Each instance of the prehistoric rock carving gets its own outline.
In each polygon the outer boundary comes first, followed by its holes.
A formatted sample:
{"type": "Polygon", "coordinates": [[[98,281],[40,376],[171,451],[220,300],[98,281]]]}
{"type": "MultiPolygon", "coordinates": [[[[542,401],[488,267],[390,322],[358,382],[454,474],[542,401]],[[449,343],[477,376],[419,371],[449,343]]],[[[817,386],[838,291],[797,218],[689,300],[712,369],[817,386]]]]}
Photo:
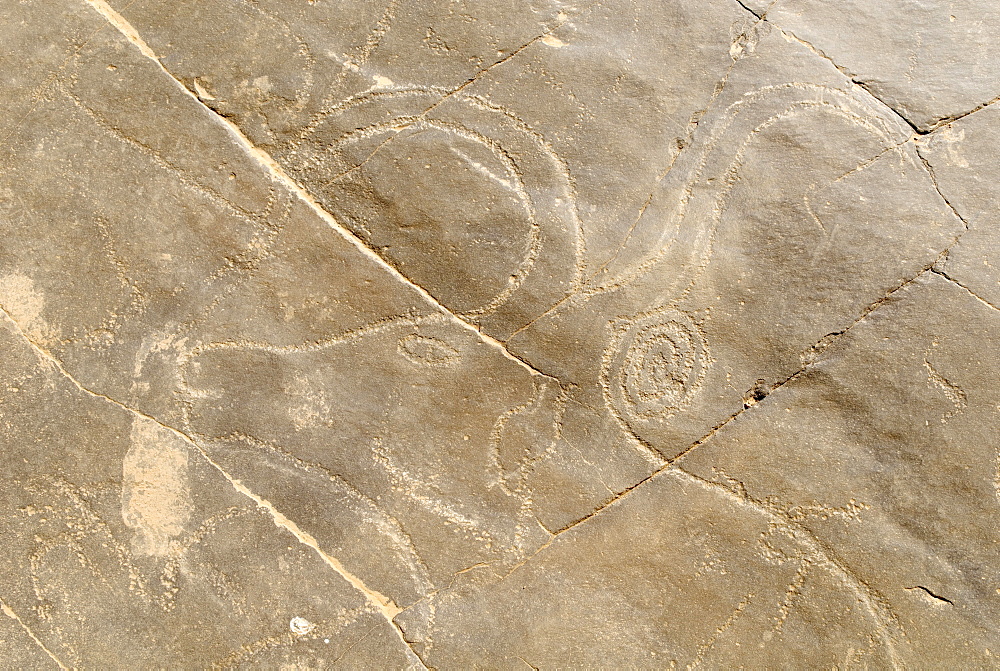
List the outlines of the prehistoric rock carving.
{"type": "Polygon", "coordinates": [[[604,359],[602,375],[605,398],[616,417],[640,437],[646,425],[666,421],[684,408],[702,384],[711,360],[702,331],[689,316],[675,309],[665,308],[655,312],[613,322],[611,328],[614,334],[604,359]]]}
{"type": "Polygon", "coordinates": [[[544,137],[510,112],[482,96],[457,93],[436,86],[372,90],[349,98],[316,115],[287,153],[289,168],[341,221],[410,276],[455,311],[478,322],[507,307],[508,313],[493,316],[499,330],[510,332],[577,287],[582,277],[583,239],[568,168],[544,137]],[[508,306],[515,294],[521,301],[508,306]],[[430,201],[423,193],[436,192],[430,201]]]}

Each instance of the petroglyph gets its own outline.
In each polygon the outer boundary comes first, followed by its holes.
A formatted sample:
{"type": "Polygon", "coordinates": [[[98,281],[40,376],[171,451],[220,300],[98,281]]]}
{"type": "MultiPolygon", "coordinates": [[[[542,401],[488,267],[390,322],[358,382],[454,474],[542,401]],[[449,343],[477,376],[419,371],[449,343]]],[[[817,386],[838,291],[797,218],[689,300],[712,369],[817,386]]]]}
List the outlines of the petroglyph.
{"type": "Polygon", "coordinates": [[[926,357],[923,363],[927,371],[928,384],[940,389],[949,401],[954,406],[953,410],[949,411],[942,416],[942,422],[962,412],[968,404],[967,395],[962,389],[943,376],[933,367],[926,357]]]}
{"type": "Polygon", "coordinates": [[[628,427],[641,434],[641,427],[647,423],[664,421],[682,410],[701,386],[711,362],[711,357],[701,329],[688,315],[672,309],[663,309],[629,319],[621,319],[608,325],[613,335],[605,358],[605,366],[602,372],[606,399],[619,419],[628,427]]]}
{"type": "Polygon", "coordinates": [[[460,352],[443,341],[438,339],[416,334],[411,334],[400,339],[398,346],[398,352],[414,363],[420,365],[440,366],[454,363],[460,357],[460,352]]]}
{"type": "Polygon", "coordinates": [[[583,272],[583,238],[567,167],[545,138],[508,110],[481,96],[456,93],[441,87],[378,88],[337,103],[311,119],[292,146],[289,168],[336,215],[373,247],[386,250],[387,257],[451,308],[476,320],[503,307],[516,293],[531,296],[531,301],[517,310],[520,315],[544,308],[543,295],[551,302],[577,287],[583,272]],[[424,204],[422,194],[434,188],[455,190],[424,204]],[[437,174],[449,174],[448,180],[435,187],[423,181],[437,174]],[[457,288],[441,282],[453,277],[462,278],[457,288]],[[497,270],[495,279],[481,271],[486,267],[497,270]],[[467,196],[474,193],[485,202],[468,202],[467,196]],[[390,183],[381,178],[381,173],[395,175],[390,183]],[[541,280],[531,281],[531,274],[542,274],[541,280]]]}
{"type": "Polygon", "coordinates": [[[1000,524],[1000,412],[995,160],[1000,128],[990,45],[1000,33],[981,0],[956,0],[944,8],[789,0],[625,1],[182,0],[171,5],[127,0],[8,1],[0,55],[0,467],[0,660],[15,668],[769,668],[993,667],[1000,648],[996,532],[1000,524]]]}

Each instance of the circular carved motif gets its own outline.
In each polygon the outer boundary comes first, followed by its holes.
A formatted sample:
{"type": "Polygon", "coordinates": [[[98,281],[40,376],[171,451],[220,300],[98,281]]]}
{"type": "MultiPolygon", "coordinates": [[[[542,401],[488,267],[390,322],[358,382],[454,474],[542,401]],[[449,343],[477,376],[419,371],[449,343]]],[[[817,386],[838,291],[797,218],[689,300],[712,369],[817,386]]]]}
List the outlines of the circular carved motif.
{"type": "Polygon", "coordinates": [[[454,311],[474,320],[507,309],[516,321],[527,321],[579,285],[583,271],[583,239],[568,167],[546,139],[510,111],[481,97],[428,86],[368,91],[334,105],[316,117],[296,142],[291,171],[347,227],[454,311]]]}
{"type": "Polygon", "coordinates": [[[700,329],[688,315],[670,307],[612,324],[616,332],[606,353],[603,379],[606,398],[615,415],[633,430],[648,423],[666,420],[685,407],[700,386],[710,362],[704,337],[700,329]]]}

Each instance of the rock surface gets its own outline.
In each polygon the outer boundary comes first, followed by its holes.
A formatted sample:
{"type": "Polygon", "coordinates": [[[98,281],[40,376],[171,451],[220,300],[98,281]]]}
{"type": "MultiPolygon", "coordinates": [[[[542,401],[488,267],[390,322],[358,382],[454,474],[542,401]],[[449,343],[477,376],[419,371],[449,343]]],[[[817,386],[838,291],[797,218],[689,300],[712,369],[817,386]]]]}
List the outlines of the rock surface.
{"type": "Polygon", "coordinates": [[[0,666],[12,668],[469,668],[650,667],[996,668],[1000,647],[1000,283],[995,156],[1000,149],[999,72],[992,64],[1000,23],[988,2],[665,1],[401,0],[0,0],[0,443],[0,666]]]}

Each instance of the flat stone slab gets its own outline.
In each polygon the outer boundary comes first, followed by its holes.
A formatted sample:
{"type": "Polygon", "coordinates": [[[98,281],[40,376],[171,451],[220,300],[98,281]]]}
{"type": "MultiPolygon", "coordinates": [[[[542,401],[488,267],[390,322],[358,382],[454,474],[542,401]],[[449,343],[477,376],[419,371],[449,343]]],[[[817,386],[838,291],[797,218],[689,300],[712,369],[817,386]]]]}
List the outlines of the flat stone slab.
{"type": "Polygon", "coordinates": [[[994,158],[1000,146],[992,52],[1000,27],[986,3],[825,3],[811,0],[668,2],[265,0],[0,0],[0,495],[0,665],[16,668],[470,668],[995,667],[1000,648],[1000,434],[1000,287],[994,158]]]}

